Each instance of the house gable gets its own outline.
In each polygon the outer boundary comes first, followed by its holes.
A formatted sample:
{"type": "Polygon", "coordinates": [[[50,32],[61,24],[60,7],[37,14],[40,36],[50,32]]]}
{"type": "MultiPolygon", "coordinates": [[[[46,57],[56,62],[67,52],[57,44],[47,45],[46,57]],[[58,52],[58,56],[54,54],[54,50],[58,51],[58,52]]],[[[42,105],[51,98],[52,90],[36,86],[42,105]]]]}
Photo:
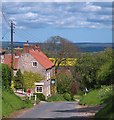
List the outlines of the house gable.
{"type": "Polygon", "coordinates": [[[31,71],[35,73],[38,73],[44,76],[45,76],[45,71],[46,71],[44,67],[30,54],[28,53],[24,54],[26,53],[22,54],[19,62],[19,67],[22,73],[25,71],[31,72],[29,71],[31,71]],[[37,62],[37,66],[33,66],[33,62],[37,62]]]}

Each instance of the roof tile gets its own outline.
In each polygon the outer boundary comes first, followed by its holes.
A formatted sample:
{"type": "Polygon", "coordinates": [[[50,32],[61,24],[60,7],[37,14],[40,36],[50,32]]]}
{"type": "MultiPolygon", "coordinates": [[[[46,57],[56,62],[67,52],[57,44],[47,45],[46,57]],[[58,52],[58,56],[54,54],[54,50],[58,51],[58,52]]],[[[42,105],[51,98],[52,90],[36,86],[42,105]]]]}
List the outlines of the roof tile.
{"type": "Polygon", "coordinates": [[[29,49],[29,53],[41,64],[44,68],[48,69],[54,66],[54,65],[49,59],[43,52],[38,50],[32,50],[34,49],[30,50],[29,49]]]}

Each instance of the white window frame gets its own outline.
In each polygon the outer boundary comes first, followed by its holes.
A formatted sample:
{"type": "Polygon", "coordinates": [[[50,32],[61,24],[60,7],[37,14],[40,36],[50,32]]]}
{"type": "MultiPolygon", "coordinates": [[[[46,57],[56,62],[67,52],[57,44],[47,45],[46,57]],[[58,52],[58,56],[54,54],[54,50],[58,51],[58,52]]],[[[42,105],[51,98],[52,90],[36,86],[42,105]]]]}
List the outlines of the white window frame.
{"type": "Polygon", "coordinates": [[[36,88],[35,92],[36,90],[36,93],[43,93],[43,87],[42,85],[37,85],[36,88]],[[38,87],[41,88],[42,88],[42,91],[38,91],[38,87]]]}
{"type": "Polygon", "coordinates": [[[36,61],[32,61],[32,66],[32,67],[37,67],[38,65],[38,62],[36,61]],[[35,66],[33,64],[36,63],[37,63],[37,65],[35,66]]]}

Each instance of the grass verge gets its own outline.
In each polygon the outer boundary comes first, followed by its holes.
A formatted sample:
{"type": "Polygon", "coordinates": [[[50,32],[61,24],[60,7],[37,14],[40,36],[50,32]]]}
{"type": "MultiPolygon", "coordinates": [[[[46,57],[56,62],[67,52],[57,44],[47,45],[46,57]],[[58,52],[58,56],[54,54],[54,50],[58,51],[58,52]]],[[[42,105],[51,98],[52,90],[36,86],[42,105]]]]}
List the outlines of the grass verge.
{"type": "Polygon", "coordinates": [[[80,104],[85,105],[98,105],[102,104],[106,102],[107,98],[109,98],[109,97],[112,93],[112,87],[110,86],[103,86],[99,89],[96,89],[89,92],[88,94],[84,95],[80,98],[80,104]]]}
{"type": "Polygon", "coordinates": [[[95,114],[95,120],[99,120],[103,119],[110,120],[114,120],[114,95],[110,97],[105,107],[103,108],[95,114]]]}
{"type": "Polygon", "coordinates": [[[13,112],[17,110],[24,109],[24,108],[28,108],[32,107],[32,103],[28,100],[26,100],[22,101],[21,98],[20,98],[17,96],[12,92],[5,90],[3,90],[2,93],[2,117],[7,117],[8,116],[13,112]]]}

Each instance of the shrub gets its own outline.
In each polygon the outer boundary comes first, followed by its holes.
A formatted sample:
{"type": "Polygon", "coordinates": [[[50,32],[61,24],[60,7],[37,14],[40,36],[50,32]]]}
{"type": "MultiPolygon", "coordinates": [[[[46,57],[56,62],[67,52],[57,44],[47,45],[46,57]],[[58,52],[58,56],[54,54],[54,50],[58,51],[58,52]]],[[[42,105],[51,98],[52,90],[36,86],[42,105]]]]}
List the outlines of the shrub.
{"type": "Polygon", "coordinates": [[[63,96],[65,100],[70,101],[72,100],[71,95],[69,93],[65,93],[63,96]]]}
{"type": "Polygon", "coordinates": [[[25,88],[26,89],[30,89],[35,87],[34,84],[35,82],[39,82],[44,79],[43,78],[40,74],[38,74],[31,72],[24,71],[23,78],[23,85],[25,88]]]}
{"type": "Polygon", "coordinates": [[[71,76],[63,72],[62,72],[58,74],[57,75],[57,91],[59,94],[63,94],[67,92],[68,93],[69,92],[70,94],[70,85],[72,80],[71,76]]]}
{"type": "Polygon", "coordinates": [[[63,96],[62,94],[57,94],[53,95],[47,99],[48,102],[57,101],[66,101],[63,96]]]}
{"type": "Polygon", "coordinates": [[[81,96],[85,93],[81,90],[80,89],[77,93],[77,95],[81,95],[81,96]]]}
{"type": "Polygon", "coordinates": [[[72,81],[70,85],[70,93],[73,97],[79,90],[79,85],[76,81],[72,81]]]}
{"type": "Polygon", "coordinates": [[[45,101],[45,97],[44,94],[40,93],[36,93],[34,94],[38,97],[36,98],[39,99],[41,101],[45,101]]]}
{"type": "Polygon", "coordinates": [[[109,97],[109,100],[103,108],[98,111],[95,115],[95,120],[98,120],[98,118],[101,119],[105,118],[107,120],[114,120],[114,109],[113,111],[114,105],[114,95],[112,95],[110,99],[109,97]]]}
{"type": "Polygon", "coordinates": [[[0,64],[0,71],[1,75],[0,73],[2,79],[0,81],[2,84],[2,88],[8,89],[9,91],[11,84],[11,69],[7,66],[9,65],[4,64],[0,64]]]}
{"type": "Polygon", "coordinates": [[[23,76],[20,70],[21,69],[19,69],[16,74],[15,79],[15,88],[18,89],[22,89],[23,87],[23,76]]]}
{"type": "MultiPolygon", "coordinates": [[[[32,103],[35,103],[35,96],[31,96],[32,103]]],[[[40,100],[37,96],[36,100],[36,104],[37,104],[41,101],[40,100]]]]}
{"type": "Polygon", "coordinates": [[[79,101],[81,97],[80,95],[74,95],[73,98],[74,101],[79,101]]]}

